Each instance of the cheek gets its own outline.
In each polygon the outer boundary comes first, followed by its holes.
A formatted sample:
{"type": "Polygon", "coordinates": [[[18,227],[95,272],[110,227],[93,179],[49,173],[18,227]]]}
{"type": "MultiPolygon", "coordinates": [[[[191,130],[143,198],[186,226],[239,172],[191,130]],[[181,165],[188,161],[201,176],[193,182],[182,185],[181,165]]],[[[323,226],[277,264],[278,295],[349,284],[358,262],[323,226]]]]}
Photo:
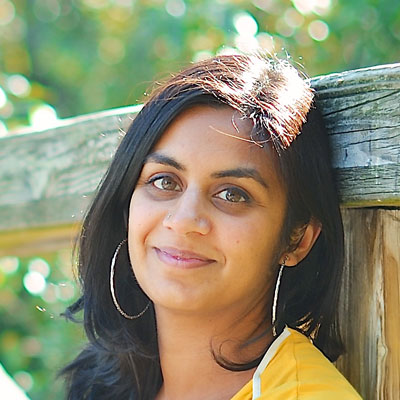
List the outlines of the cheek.
{"type": "Polygon", "coordinates": [[[143,244],[151,228],[152,224],[152,215],[154,218],[154,213],[152,213],[148,206],[148,202],[138,193],[134,193],[131,200],[130,205],[129,213],[128,234],[128,240],[131,259],[134,259],[137,253],[140,252],[140,244],[143,244]]]}
{"type": "Polygon", "coordinates": [[[276,221],[272,218],[266,218],[264,221],[262,217],[252,221],[240,222],[235,226],[230,225],[223,236],[223,247],[229,250],[232,259],[237,260],[241,265],[245,264],[250,265],[270,265],[274,264],[275,260],[279,258],[279,251],[278,246],[280,242],[280,238],[281,224],[276,221]]]}
{"type": "Polygon", "coordinates": [[[145,258],[146,240],[154,224],[152,221],[152,213],[148,206],[148,202],[139,192],[135,191],[130,203],[128,226],[128,247],[129,255],[133,272],[139,284],[146,293],[146,291],[143,285],[143,277],[142,279],[143,271],[141,266],[145,265],[145,258]]]}
{"type": "Polygon", "coordinates": [[[150,214],[150,210],[148,206],[148,200],[147,202],[144,195],[140,193],[140,190],[135,190],[130,202],[129,215],[130,222],[131,221],[135,221],[135,223],[140,222],[141,219],[144,218],[148,217],[150,214]]]}

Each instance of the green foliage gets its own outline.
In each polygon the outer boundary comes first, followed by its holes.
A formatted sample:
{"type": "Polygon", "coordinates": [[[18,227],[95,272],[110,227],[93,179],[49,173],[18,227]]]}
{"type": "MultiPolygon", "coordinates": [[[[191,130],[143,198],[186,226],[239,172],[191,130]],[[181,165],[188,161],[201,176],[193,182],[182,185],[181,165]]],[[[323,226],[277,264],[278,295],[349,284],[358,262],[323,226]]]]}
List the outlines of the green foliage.
{"type": "Polygon", "coordinates": [[[14,257],[5,257],[0,259],[0,362],[8,372],[28,393],[31,399],[62,399],[63,382],[56,379],[57,373],[67,361],[72,359],[82,345],[84,337],[81,326],[67,322],[60,315],[68,304],[77,296],[78,292],[74,286],[71,274],[71,263],[70,250],[39,257],[33,257],[21,259],[14,257]]]}
{"type": "MultiPolygon", "coordinates": [[[[3,122],[3,130],[17,128],[39,120],[31,115],[43,103],[52,105],[60,118],[140,102],[154,79],[162,77],[191,61],[235,47],[250,49],[257,45],[269,51],[281,53],[283,48],[292,56],[294,61],[302,63],[310,75],[322,74],[347,69],[398,61],[400,36],[400,3],[388,0],[258,0],[31,0],[1,0],[0,41],[2,51],[0,57],[0,86],[9,101],[0,101],[0,117],[3,122]]],[[[50,124],[54,115],[43,113],[42,117],[50,124]]]]}

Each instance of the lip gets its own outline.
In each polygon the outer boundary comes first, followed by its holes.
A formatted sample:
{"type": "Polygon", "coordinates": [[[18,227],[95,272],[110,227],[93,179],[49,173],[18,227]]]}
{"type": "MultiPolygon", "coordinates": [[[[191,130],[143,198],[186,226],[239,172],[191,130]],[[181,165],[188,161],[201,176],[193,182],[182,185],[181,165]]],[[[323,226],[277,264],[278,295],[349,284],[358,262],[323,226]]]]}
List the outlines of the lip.
{"type": "Polygon", "coordinates": [[[215,260],[206,257],[200,254],[191,251],[169,247],[153,247],[159,259],[164,263],[171,266],[178,267],[186,269],[197,268],[205,266],[215,262],[215,260]]]}

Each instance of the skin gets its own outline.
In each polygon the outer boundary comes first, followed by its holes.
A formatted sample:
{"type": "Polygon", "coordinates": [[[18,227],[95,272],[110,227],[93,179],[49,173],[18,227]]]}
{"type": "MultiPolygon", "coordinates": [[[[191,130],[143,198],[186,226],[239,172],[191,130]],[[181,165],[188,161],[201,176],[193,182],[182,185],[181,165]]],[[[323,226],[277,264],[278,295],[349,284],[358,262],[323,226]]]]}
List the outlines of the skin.
{"type": "Polygon", "coordinates": [[[272,294],[279,263],[287,257],[286,266],[294,265],[307,254],[319,233],[318,224],[310,224],[306,229],[302,240],[295,251],[286,254],[281,247],[280,238],[286,211],[286,193],[276,172],[272,151],[244,140],[248,138],[251,127],[250,121],[241,119],[235,111],[228,107],[213,108],[205,106],[196,106],[184,112],[173,121],[147,159],[130,203],[128,242],[134,272],[139,284],[154,303],[156,313],[161,365],[164,383],[157,399],[229,399],[251,378],[254,371],[232,372],[217,366],[209,348],[219,349],[229,361],[243,362],[259,355],[273,339],[271,335],[240,351],[239,344],[261,330],[270,327],[270,318],[266,318],[266,309],[270,310],[272,294]]]}

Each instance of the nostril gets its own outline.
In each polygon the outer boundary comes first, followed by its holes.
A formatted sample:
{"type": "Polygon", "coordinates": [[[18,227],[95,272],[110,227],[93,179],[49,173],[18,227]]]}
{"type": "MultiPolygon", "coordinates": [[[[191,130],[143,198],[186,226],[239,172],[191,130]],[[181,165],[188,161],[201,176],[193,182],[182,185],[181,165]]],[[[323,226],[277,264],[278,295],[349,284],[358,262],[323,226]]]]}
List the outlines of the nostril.
{"type": "Polygon", "coordinates": [[[178,209],[174,214],[168,213],[164,216],[163,224],[166,229],[175,231],[180,234],[186,234],[190,232],[197,232],[202,234],[206,234],[209,230],[209,223],[205,217],[197,215],[194,215],[194,213],[186,212],[182,212],[178,209]]]}

